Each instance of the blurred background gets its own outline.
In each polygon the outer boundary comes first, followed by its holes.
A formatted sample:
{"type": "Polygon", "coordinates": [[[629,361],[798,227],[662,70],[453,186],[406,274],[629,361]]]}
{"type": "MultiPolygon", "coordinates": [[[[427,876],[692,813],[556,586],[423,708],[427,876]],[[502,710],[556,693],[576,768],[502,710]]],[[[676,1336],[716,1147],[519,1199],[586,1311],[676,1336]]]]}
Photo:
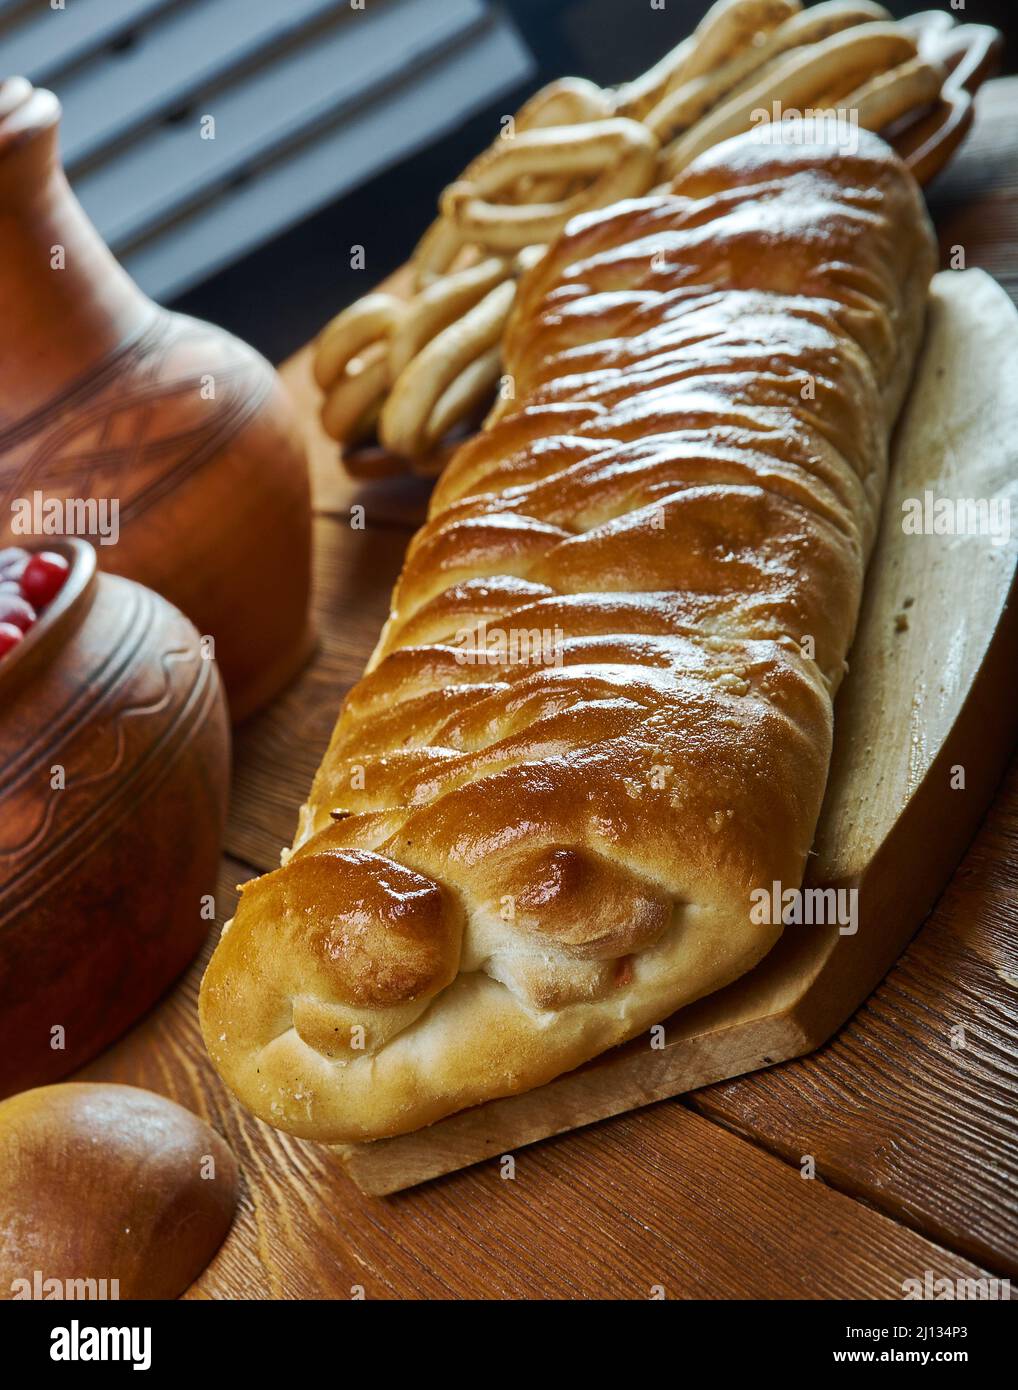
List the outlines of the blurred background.
{"type": "MultiPolygon", "coordinates": [[[[328,317],[400,265],[432,218],[438,193],[498,130],[498,119],[551,77],[575,73],[609,85],[639,74],[688,33],[708,7],[705,0],[132,0],[0,0],[0,76],[20,73],[56,91],[64,104],[63,149],[68,176],[100,231],[146,292],[167,304],[223,324],[278,362],[312,336],[328,317]],[[364,269],[351,269],[351,247],[364,247],[364,269]]],[[[994,23],[1008,35],[1004,71],[1018,67],[1018,0],[941,0],[959,21],[994,23]]],[[[883,0],[896,16],[926,7],[921,1],[883,0]]]]}

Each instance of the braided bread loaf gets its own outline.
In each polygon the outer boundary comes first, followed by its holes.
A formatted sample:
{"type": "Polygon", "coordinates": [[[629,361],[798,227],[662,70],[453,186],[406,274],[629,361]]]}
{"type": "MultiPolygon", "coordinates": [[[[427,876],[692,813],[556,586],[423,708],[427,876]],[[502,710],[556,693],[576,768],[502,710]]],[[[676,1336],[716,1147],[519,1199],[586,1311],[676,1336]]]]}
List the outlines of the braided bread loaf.
{"type": "Polygon", "coordinates": [[[348,1141],[406,1132],[468,1105],[543,1083],[741,975],[771,947],[781,928],[750,920],[753,889],[800,885],[828,774],[834,693],[843,672],[884,487],[888,437],[910,377],[936,255],[919,189],[888,146],[861,131],[857,154],[822,145],[769,146],[742,135],[700,156],[667,194],[579,217],[524,281],[504,351],[516,394],[487,431],[463,447],[437,485],[429,520],[413,541],[369,672],[349,694],[284,867],[247,885],[202,983],[202,1027],[213,1062],[244,1103],[268,1122],[306,1137],[348,1141]]]}

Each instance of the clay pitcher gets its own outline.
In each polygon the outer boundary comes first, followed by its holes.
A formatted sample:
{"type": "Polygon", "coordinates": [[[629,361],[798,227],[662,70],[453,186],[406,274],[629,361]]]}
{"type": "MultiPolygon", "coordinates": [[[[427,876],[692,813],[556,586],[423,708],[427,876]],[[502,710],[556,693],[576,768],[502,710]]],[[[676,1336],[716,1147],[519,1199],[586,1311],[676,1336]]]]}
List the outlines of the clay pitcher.
{"type": "Polygon", "coordinates": [[[277,692],[309,655],[310,510],[305,452],[284,391],[272,367],[256,352],[223,330],[154,305],[120,267],[84,213],[67,182],[58,155],[60,105],[54,95],[17,78],[0,83],[0,544],[23,543],[27,535],[84,534],[95,543],[101,568],[139,581],[170,599],[213,643],[234,720],[242,719],[277,692]]]}

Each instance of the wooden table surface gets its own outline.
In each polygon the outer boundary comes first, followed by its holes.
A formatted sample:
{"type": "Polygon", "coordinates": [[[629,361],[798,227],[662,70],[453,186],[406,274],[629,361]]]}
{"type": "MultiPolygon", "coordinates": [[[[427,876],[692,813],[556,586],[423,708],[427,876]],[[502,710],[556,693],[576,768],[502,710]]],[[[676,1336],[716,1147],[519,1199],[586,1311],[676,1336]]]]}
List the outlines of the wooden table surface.
{"type": "MultiPolygon", "coordinates": [[[[900,1297],[905,1278],[983,1273],[1018,1278],[1018,763],[1006,775],[984,825],[936,909],[884,983],[831,1044],[807,1058],[635,1112],[518,1152],[512,1181],[495,1160],[391,1199],[360,1195],[331,1151],[283,1136],[241,1111],[211,1070],[196,1026],[196,988],[212,941],[192,970],[145,1020],[80,1075],[142,1085],[171,1096],[209,1119],[234,1148],[245,1180],[237,1221],[221,1250],[188,1297],[393,1297],[648,1298],[659,1285],[668,1297],[900,1297]],[[815,1164],[815,1178],[802,1176],[806,1156],[815,1164]]],[[[341,696],[360,673],[379,631],[406,543],[424,512],[426,485],[408,480],[359,490],[342,476],[333,445],[319,433],[306,350],[283,368],[309,429],[315,501],[317,656],[295,685],[237,735],[232,807],[217,898],[220,921],[232,913],[236,883],[275,866],[330,734],[341,696]]],[[[961,246],[966,264],[989,270],[1018,302],[1018,82],[995,81],[980,94],[977,127],[929,195],[946,257],[961,246]]]]}

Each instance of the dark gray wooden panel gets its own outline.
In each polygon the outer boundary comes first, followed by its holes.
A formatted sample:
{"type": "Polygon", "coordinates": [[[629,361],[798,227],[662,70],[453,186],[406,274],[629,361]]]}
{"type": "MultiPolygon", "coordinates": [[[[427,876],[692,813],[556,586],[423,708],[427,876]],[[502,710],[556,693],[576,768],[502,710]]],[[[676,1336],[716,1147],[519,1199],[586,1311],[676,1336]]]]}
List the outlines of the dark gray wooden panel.
{"type": "Polygon", "coordinates": [[[147,122],[176,111],[196,92],[214,91],[217,81],[229,82],[242,66],[288,43],[330,12],[337,15],[337,0],[276,0],[272,3],[254,3],[250,0],[203,0],[200,5],[176,3],[138,30],[133,44],[120,53],[99,52],[59,79],[56,84],[65,112],[63,144],[65,162],[69,170],[147,122]]]}
{"type": "Polygon", "coordinates": [[[165,9],[191,7],[180,0],[67,0],[63,9],[54,9],[48,0],[33,0],[28,4],[6,4],[0,8],[0,62],[4,75],[23,74],[37,84],[49,82],[54,74],[87,55],[102,49],[165,9]]]}
{"type": "MultiPolygon", "coordinates": [[[[523,81],[530,73],[529,56],[512,30],[495,24],[465,46],[455,48],[431,64],[417,68],[411,81],[401,84],[398,102],[384,95],[357,107],[338,123],[266,166],[245,184],[195,210],[185,223],[151,236],[122,253],[125,266],[150,292],[168,299],[197,281],[192,268],[202,262],[208,275],[326,203],[426,145],[492,101],[498,93],[523,81]]],[[[336,255],[348,255],[348,245],[369,240],[370,227],[350,226],[349,239],[336,255]]],[[[399,217],[399,207],[378,208],[378,217],[399,217]]]]}
{"type": "Polygon", "coordinates": [[[364,8],[352,8],[349,0],[69,0],[65,10],[52,10],[48,0],[19,4],[0,0],[0,70],[18,70],[53,87],[64,105],[63,149],[66,166],[82,202],[113,250],[130,264],[150,293],[164,298],[184,291],[286,228],[430,141],[529,77],[535,65],[509,21],[486,0],[364,0],[364,8]],[[214,138],[203,138],[203,118],[214,117],[214,138]]]}
{"type": "Polygon", "coordinates": [[[185,119],[140,131],[127,147],[78,177],[74,187],[106,238],[115,248],[130,244],[190,206],[220,191],[228,181],[249,173],[269,157],[304,138],[309,131],[356,109],[384,90],[395,112],[413,86],[416,66],[460,38],[485,17],[480,0],[445,0],[437,7],[432,0],[392,0],[356,15],[345,8],[339,22],[276,55],[235,80],[218,82],[198,93],[185,119]],[[202,138],[202,121],[214,118],[214,138],[202,138]]]}

